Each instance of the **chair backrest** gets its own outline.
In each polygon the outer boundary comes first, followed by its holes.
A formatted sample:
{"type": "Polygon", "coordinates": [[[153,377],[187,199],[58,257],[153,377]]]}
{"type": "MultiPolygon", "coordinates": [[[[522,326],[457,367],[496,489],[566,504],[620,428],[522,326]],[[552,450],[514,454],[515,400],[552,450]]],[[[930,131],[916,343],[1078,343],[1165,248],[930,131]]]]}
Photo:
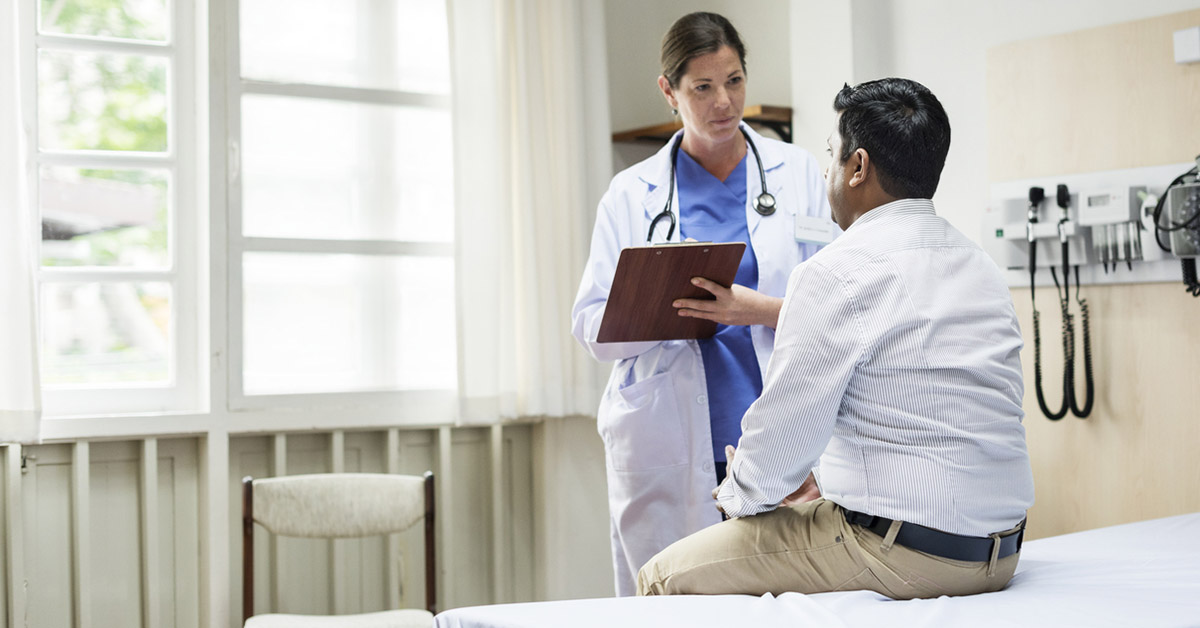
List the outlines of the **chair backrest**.
{"type": "Polygon", "coordinates": [[[257,522],[270,532],[284,536],[312,538],[350,538],[381,535],[404,531],[423,519],[425,524],[426,607],[431,612],[436,613],[436,575],[434,545],[434,475],[428,471],[422,477],[386,474],[352,473],[302,475],[257,479],[243,478],[243,622],[253,615],[253,524],[257,522]]]}

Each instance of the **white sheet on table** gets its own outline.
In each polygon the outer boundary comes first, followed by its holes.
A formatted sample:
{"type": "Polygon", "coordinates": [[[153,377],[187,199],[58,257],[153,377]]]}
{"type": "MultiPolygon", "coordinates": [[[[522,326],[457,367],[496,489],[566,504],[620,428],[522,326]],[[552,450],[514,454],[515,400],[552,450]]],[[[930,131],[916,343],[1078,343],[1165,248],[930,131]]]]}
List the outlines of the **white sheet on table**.
{"type": "Polygon", "coordinates": [[[1005,591],[981,595],[896,602],[873,592],[862,591],[805,595],[791,592],[780,596],[688,596],[582,600],[458,608],[438,615],[436,625],[440,628],[505,628],[687,626],[720,628],[794,626],[840,627],[925,626],[1200,626],[1200,512],[1032,541],[1025,545],[1016,575],[1005,591]]]}

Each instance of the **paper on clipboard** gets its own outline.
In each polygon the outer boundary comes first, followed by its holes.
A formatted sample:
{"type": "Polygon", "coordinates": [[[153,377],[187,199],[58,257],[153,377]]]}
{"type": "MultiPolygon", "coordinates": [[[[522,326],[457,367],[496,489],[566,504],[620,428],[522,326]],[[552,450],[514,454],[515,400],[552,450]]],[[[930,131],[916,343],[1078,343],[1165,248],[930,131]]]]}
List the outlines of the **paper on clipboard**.
{"type": "Polygon", "coordinates": [[[746,246],[744,242],[714,243],[686,243],[626,248],[621,251],[613,282],[597,339],[601,343],[707,338],[715,334],[717,323],[708,320],[679,316],[672,304],[678,298],[714,299],[710,292],[691,284],[691,277],[704,277],[727,287],[733,283],[746,246]]]}

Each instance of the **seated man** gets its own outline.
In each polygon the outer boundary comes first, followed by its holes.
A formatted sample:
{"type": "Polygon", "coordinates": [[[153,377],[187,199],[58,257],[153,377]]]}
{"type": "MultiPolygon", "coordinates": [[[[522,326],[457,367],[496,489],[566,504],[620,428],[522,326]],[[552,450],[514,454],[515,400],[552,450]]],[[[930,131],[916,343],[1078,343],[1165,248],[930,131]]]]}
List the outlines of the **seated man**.
{"type": "Polygon", "coordinates": [[[733,518],[676,542],[649,561],[638,574],[639,594],[807,592],[870,589],[897,600],[1001,590],[1015,572],[1026,510],[1033,502],[1033,482],[1022,423],[1021,337],[1009,290],[997,267],[980,248],[934,212],[932,201],[949,148],[950,126],[942,105],[928,89],[913,81],[891,78],[843,88],[833,101],[839,122],[829,141],[833,162],[826,174],[831,212],[845,234],[792,272],[761,396],[743,416],[743,433],[725,481],[714,493],[719,508],[733,518]]]}

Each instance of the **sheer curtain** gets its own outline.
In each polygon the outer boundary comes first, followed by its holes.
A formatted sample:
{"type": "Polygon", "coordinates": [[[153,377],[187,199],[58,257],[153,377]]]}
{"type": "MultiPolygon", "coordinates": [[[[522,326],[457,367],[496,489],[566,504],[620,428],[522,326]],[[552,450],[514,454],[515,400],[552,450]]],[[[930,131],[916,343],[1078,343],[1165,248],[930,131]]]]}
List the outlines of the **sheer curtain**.
{"type": "Polygon", "coordinates": [[[455,175],[457,306],[459,330],[459,373],[460,419],[467,423],[545,416],[594,415],[598,402],[600,368],[575,343],[570,333],[570,310],[587,253],[595,208],[612,172],[602,5],[600,0],[449,0],[452,54],[455,175]]]}
{"type": "Polygon", "coordinates": [[[18,72],[16,36],[16,2],[5,7],[6,19],[0,20],[0,86],[5,86],[0,91],[0,442],[34,443],[38,441],[40,414],[40,395],[38,371],[34,272],[36,268],[31,237],[37,233],[32,226],[25,194],[26,179],[21,157],[28,141],[19,122],[18,72]]]}

